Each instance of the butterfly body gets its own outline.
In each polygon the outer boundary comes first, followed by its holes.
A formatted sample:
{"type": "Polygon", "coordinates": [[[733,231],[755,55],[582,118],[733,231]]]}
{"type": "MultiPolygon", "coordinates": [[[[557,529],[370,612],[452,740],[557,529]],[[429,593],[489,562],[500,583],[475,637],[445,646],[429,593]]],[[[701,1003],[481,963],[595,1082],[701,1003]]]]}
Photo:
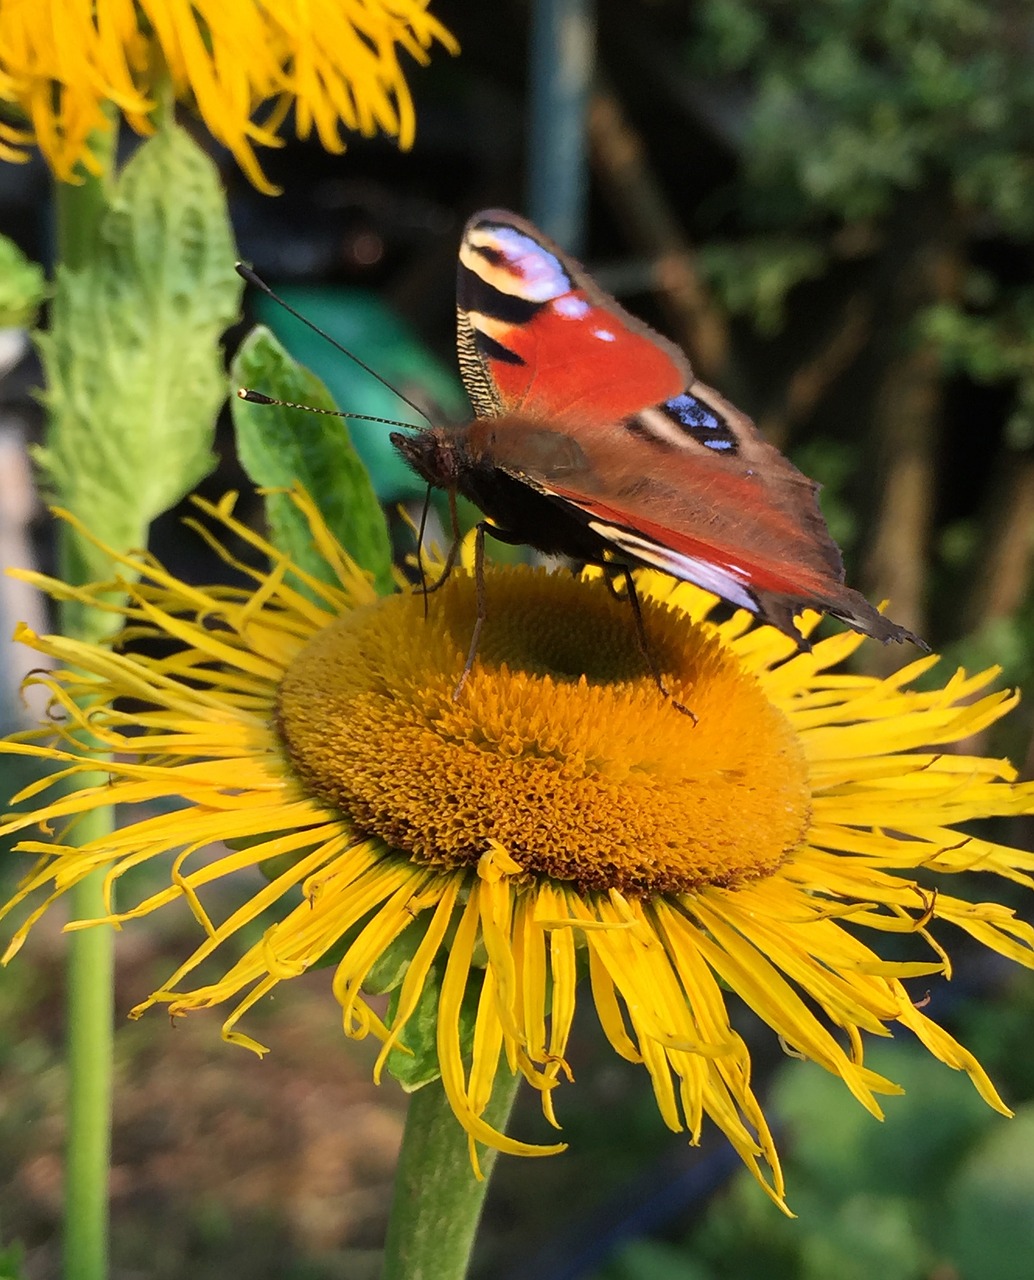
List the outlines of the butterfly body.
{"type": "Polygon", "coordinates": [[[458,288],[459,367],[477,416],[469,425],[391,437],[400,453],[429,484],[461,493],[488,515],[502,539],[596,565],[648,566],[696,583],[783,630],[805,648],[793,615],[806,607],[835,614],[856,629],[885,641],[917,638],[884,617],[845,583],[841,557],[817,506],[816,486],[761,437],[749,418],[696,378],[683,352],[625,311],[530,223],[508,212],[488,210],[469,220],[461,243],[458,288]]]}
{"type": "Polygon", "coordinates": [[[548,554],[564,556],[588,563],[603,563],[606,547],[579,516],[571,514],[520,472],[502,467],[498,439],[519,438],[534,462],[537,475],[581,474],[577,441],[526,420],[503,420],[477,420],[465,427],[435,428],[413,437],[393,436],[397,448],[412,468],[433,487],[457,491],[490,516],[503,540],[525,545],[548,554]]]}

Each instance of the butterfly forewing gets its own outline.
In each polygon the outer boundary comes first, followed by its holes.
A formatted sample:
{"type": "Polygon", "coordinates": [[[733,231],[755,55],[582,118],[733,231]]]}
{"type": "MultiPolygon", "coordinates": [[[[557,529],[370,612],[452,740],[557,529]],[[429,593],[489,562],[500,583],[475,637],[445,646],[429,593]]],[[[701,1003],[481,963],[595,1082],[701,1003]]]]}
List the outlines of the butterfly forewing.
{"type": "Polygon", "coordinates": [[[589,276],[529,223],[503,211],[485,211],[468,222],[460,249],[457,298],[460,363],[465,383],[479,417],[513,413],[551,420],[613,421],[681,393],[693,376],[683,353],[624,310],[596,286],[589,276]]]}

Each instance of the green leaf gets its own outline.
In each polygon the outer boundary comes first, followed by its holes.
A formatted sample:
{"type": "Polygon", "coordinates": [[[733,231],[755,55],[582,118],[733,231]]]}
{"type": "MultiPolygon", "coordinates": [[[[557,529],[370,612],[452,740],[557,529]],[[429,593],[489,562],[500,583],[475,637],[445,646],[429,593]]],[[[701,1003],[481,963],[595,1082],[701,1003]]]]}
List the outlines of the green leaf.
{"type": "MultiPolygon", "coordinates": [[[[96,242],[83,269],[58,268],[50,332],[37,338],[47,378],[46,404],[51,414],[46,446],[36,454],[51,493],[96,535],[117,549],[144,544],[150,520],[177,502],[210,468],[215,419],[226,392],[219,337],[238,314],[241,284],[233,269],[235,250],[216,167],[185,132],[175,127],[163,130],[141,146],[122,171],[100,223],[96,242]]],[[[82,542],[77,549],[89,576],[103,578],[111,572],[106,556],[82,542]]]]}
{"type": "MultiPolygon", "coordinates": [[[[234,397],[232,407],[241,462],[253,482],[264,487],[285,488],[299,482],[317,506],[332,532],[358,564],[372,575],[379,593],[395,590],[390,543],[386,522],[366,471],[355,452],[342,419],[276,406],[256,406],[234,397]]],[[[230,370],[237,383],[279,399],[331,410],[337,408],[323,383],[307,369],[296,363],[269,331],[259,326],[243,342],[230,370]]],[[[334,581],[334,574],[313,545],[307,522],[285,493],[271,493],[267,498],[267,513],[274,543],[301,568],[325,581],[334,581]]]]}
{"type": "MultiPolygon", "coordinates": [[[[386,1070],[409,1093],[439,1078],[440,1070],[437,1049],[437,1025],[439,1001],[444,962],[437,962],[429,969],[417,1007],[407,1023],[402,1038],[404,1048],[394,1048],[386,1058],[386,1070]]],[[[397,1012],[400,991],[396,989],[391,996],[387,1021],[390,1026],[397,1012]]]]}
{"type": "MultiPolygon", "coordinates": [[[[395,990],[402,981],[430,923],[430,913],[426,913],[423,917],[413,922],[386,946],[363,979],[362,988],[366,994],[382,995],[395,990]]],[[[370,921],[368,916],[353,925],[313,964],[313,968],[337,967],[370,921]]]]}
{"type": "Polygon", "coordinates": [[[433,917],[433,913],[427,911],[404,929],[382,952],[363,980],[363,989],[370,994],[385,994],[395,990],[401,983],[425,935],[433,917]]]}
{"type": "Polygon", "coordinates": [[[46,282],[42,268],[29,260],[13,242],[0,235],[0,327],[12,327],[23,328],[31,325],[46,294],[46,282]]]}
{"type": "MultiPolygon", "coordinates": [[[[393,1049],[386,1060],[386,1068],[407,1092],[411,1092],[439,1078],[440,1072],[437,1044],[439,1000],[446,958],[440,957],[429,971],[416,1009],[406,1025],[402,1039],[408,1053],[401,1049],[393,1049]]],[[[467,1062],[472,1049],[476,1016],[483,980],[482,971],[472,969],[464,995],[460,1018],[460,1052],[467,1062]]],[[[400,993],[397,987],[390,998],[388,1021],[389,1026],[396,1012],[400,993]]]]}
{"type": "MultiPolygon", "coordinates": [[[[435,423],[469,419],[470,407],[453,365],[447,368],[389,306],[377,295],[355,287],[283,285],[278,296],[375,372],[421,405],[435,423]]],[[[338,405],[353,413],[422,424],[422,419],[400,397],[268,296],[258,293],[254,300],[256,317],[268,326],[292,356],[322,378],[338,405]]],[[[390,427],[374,421],[353,421],[346,428],[383,504],[422,500],[427,486],[402,460],[390,441],[390,427]]]]}

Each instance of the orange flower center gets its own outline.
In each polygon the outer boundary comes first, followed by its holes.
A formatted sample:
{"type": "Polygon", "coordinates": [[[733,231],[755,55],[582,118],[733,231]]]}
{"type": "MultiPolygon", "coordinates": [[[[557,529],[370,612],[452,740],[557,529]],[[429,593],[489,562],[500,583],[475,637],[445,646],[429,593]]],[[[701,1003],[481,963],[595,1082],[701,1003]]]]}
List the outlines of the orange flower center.
{"type": "Polygon", "coordinates": [[[696,724],[661,693],[639,648],[629,602],[612,598],[604,583],[523,568],[488,571],[486,621],[475,664],[457,700],[455,696],[477,613],[473,580],[457,572],[430,601],[427,619],[420,595],[395,595],[349,613],[316,635],[295,658],[279,687],[277,720],[294,771],[309,791],[341,812],[358,828],[421,860],[448,867],[472,866],[495,840],[528,872],[574,882],[582,891],[616,889],[636,895],[688,891],[710,884],[729,886],[772,873],[802,841],[809,826],[810,798],[805,760],[789,723],[712,629],[660,604],[642,602],[650,650],[672,696],[694,712],[696,724]]]}

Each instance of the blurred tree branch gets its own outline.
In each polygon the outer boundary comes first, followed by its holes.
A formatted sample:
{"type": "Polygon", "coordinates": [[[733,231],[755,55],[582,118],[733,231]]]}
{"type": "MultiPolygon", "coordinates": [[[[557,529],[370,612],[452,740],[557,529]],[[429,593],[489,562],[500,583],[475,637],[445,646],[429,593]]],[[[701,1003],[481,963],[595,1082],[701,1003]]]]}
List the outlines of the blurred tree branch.
{"type": "Polygon", "coordinates": [[[758,424],[766,439],[782,450],[786,448],[794,428],[811,416],[824,395],[855,361],[871,338],[874,304],[870,295],[860,292],[847,300],[837,322],[820,348],[792,371],[782,388],[777,402],[760,413],[758,424]]]}
{"type": "MultiPolygon", "coordinates": [[[[908,198],[900,199],[891,224],[891,232],[880,266],[880,313],[884,320],[876,345],[881,369],[872,418],[873,456],[876,473],[876,511],[864,567],[864,586],[873,599],[889,599],[894,618],[921,636],[928,629],[924,597],[933,526],[938,457],[944,405],[944,369],[936,344],[918,331],[917,318],[931,304],[957,301],[961,296],[964,268],[965,217],[939,183],[908,198]]],[[[894,655],[885,655],[885,663],[897,665],[894,655]]]]}
{"type": "Polygon", "coordinates": [[[1006,449],[996,471],[992,490],[994,498],[984,516],[978,543],[982,571],[973,576],[970,591],[962,609],[963,634],[976,631],[989,622],[1012,615],[1020,608],[1029,593],[1034,555],[1034,453],[1006,449]]]}
{"type": "Polygon", "coordinates": [[[724,312],[716,305],[698,269],[694,253],[649,164],[645,143],[629,122],[618,99],[610,88],[600,82],[589,103],[588,128],[592,162],[607,198],[635,251],[649,255],[655,262],[660,300],[677,338],[690,355],[696,372],[706,381],[728,381],[730,348],[728,325],[724,312]]]}

